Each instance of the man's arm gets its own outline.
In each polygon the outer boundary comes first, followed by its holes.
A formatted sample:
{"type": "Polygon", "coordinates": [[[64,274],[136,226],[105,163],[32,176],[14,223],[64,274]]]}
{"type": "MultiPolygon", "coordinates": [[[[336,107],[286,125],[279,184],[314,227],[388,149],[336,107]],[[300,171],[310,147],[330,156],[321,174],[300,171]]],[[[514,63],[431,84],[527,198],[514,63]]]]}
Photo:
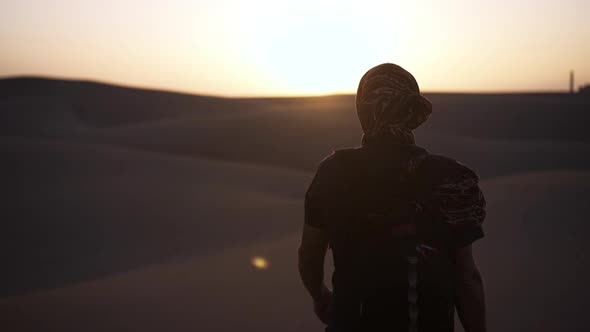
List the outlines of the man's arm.
{"type": "Polygon", "coordinates": [[[301,243],[298,253],[299,258],[298,263],[299,271],[301,279],[305,287],[315,302],[321,299],[323,288],[326,288],[324,281],[324,262],[325,256],[328,246],[328,239],[321,229],[305,224],[304,226],[301,243]]]}
{"type": "Polygon", "coordinates": [[[481,275],[476,265],[472,252],[472,247],[469,245],[464,247],[455,249],[453,253],[453,257],[455,262],[455,302],[460,320],[466,332],[486,332],[485,301],[483,283],[481,275]]]}
{"type": "Polygon", "coordinates": [[[327,323],[328,317],[328,308],[331,303],[331,292],[326,286],[324,282],[324,262],[325,256],[328,246],[328,240],[325,234],[321,229],[305,224],[304,226],[302,238],[298,253],[298,266],[301,279],[305,287],[313,299],[314,303],[314,310],[319,318],[325,323],[327,323]]]}

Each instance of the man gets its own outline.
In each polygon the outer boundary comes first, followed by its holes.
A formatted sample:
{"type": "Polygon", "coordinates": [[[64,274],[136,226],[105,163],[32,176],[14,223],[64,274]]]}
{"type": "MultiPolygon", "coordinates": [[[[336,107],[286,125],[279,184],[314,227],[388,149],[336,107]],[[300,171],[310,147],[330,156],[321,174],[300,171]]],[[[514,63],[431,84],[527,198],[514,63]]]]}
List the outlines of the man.
{"type": "Polygon", "coordinates": [[[450,158],[431,154],[416,145],[412,131],[427,120],[432,111],[431,103],[423,97],[413,76],[398,65],[387,63],[372,68],[361,78],[356,97],[357,112],[364,133],[361,148],[337,150],[321,163],[306,195],[305,206],[305,222],[299,253],[299,270],[304,285],[313,299],[315,313],[327,326],[327,331],[453,331],[455,307],[466,332],[483,332],[486,327],[482,279],[472,255],[471,243],[483,237],[482,223],[485,217],[485,200],[478,184],[478,177],[472,170],[450,158]],[[324,284],[324,258],[329,246],[332,250],[334,262],[333,293],[324,284]]]}

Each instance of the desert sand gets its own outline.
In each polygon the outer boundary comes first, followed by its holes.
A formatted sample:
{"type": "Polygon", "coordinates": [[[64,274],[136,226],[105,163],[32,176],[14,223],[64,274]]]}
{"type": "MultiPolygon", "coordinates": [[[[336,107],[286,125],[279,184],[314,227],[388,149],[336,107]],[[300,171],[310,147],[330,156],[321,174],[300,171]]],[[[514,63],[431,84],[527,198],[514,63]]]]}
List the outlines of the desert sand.
{"type": "MultiPolygon", "coordinates": [[[[319,161],[336,148],[359,145],[360,129],[354,111],[354,96],[230,99],[122,87],[85,82],[24,78],[0,80],[0,141],[2,190],[0,248],[3,266],[0,282],[0,331],[274,331],[322,331],[296,273],[296,253],[303,214],[303,196],[319,161]],[[254,256],[264,256],[270,264],[266,270],[254,269],[249,260],[254,256]]],[[[431,120],[416,132],[417,143],[435,153],[448,154],[479,172],[489,211],[484,226],[486,237],[475,244],[476,255],[486,283],[490,331],[584,331],[590,320],[584,312],[590,277],[589,260],[585,249],[590,196],[590,134],[584,129],[590,113],[590,98],[560,94],[428,94],[435,107],[431,120]]]]}

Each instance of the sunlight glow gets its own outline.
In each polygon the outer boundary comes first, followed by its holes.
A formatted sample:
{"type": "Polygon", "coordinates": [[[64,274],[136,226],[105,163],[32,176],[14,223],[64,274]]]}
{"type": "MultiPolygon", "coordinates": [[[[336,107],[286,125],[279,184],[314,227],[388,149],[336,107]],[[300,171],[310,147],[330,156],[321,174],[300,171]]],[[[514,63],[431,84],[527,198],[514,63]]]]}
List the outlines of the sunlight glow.
{"type": "Polygon", "coordinates": [[[590,25],[588,21],[590,0],[469,1],[465,0],[438,1],[434,0],[407,1],[375,0],[358,1],[310,0],[288,1],[256,0],[216,0],[149,2],[139,0],[101,1],[79,0],[6,0],[0,6],[0,40],[2,44],[0,76],[37,75],[91,79],[123,84],[229,96],[274,95],[311,95],[354,92],[360,76],[369,68],[382,62],[395,62],[410,70],[417,78],[424,91],[507,91],[566,90],[569,70],[575,70],[577,86],[590,80],[590,25]]]}

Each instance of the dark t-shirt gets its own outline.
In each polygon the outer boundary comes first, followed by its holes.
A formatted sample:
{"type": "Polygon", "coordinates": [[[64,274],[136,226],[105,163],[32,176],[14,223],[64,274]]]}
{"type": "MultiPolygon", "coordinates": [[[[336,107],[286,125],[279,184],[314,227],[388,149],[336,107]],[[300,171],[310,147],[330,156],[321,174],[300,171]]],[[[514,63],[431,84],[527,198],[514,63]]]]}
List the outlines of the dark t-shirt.
{"type": "MultiPolygon", "coordinates": [[[[347,228],[342,225],[358,217],[358,206],[365,212],[373,207],[391,203],[391,210],[397,209],[396,196],[401,201],[409,195],[419,203],[427,221],[422,229],[426,239],[447,253],[452,249],[468,245],[484,236],[481,224],[485,216],[485,201],[478,185],[478,177],[472,170],[452,159],[442,156],[428,154],[426,150],[415,145],[390,143],[366,145],[360,148],[339,150],[322,161],[307,192],[305,200],[305,224],[325,230],[328,234],[334,254],[335,273],[333,279],[336,313],[344,327],[350,328],[354,322],[353,316],[359,313],[354,302],[358,297],[341,294],[349,292],[340,288],[356,288],[355,280],[361,280],[356,271],[373,269],[377,279],[382,277],[386,283],[396,278],[395,271],[407,268],[402,264],[390,264],[386,271],[364,264],[362,268],[348,262],[350,255],[359,257],[354,249],[338,247],[338,238],[360,237],[352,227],[347,228]]],[[[452,331],[454,310],[452,295],[449,259],[443,257],[431,266],[424,264],[420,268],[422,286],[420,298],[422,324],[436,326],[436,331],[452,331]]],[[[388,327],[404,328],[407,320],[407,296],[403,290],[379,291],[380,295],[372,299],[373,312],[381,311],[388,327]]],[[[382,280],[370,279],[367,283],[379,284],[382,280]]],[[[404,272],[400,272],[401,284],[406,280],[404,272]]],[[[339,243],[355,243],[345,239],[339,243]]],[[[374,326],[383,327],[378,321],[374,326]]],[[[371,260],[365,256],[361,261],[371,260]]],[[[379,267],[384,262],[377,260],[379,267]]]]}
{"type": "MultiPolygon", "coordinates": [[[[427,155],[420,163],[412,176],[417,178],[415,184],[425,204],[431,204],[432,209],[438,209],[442,214],[436,217],[447,223],[451,235],[450,244],[454,247],[464,247],[483,237],[484,233],[481,224],[485,216],[485,200],[478,184],[478,176],[469,168],[453,159],[437,155],[427,155]],[[453,196],[459,196],[456,202],[452,202],[453,196]],[[454,206],[448,206],[449,200],[454,206]]],[[[368,146],[352,149],[340,150],[326,157],[320,164],[305,197],[305,224],[324,230],[328,221],[326,210],[329,205],[328,201],[340,200],[349,202],[351,198],[339,197],[347,194],[345,188],[349,182],[362,180],[363,174],[374,173],[384,169],[390,169],[391,164],[401,165],[411,163],[407,161],[427,151],[415,145],[388,144],[387,146],[368,146]],[[352,163],[344,161],[336,156],[338,153],[348,154],[349,159],[355,159],[352,163]],[[345,168],[356,168],[351,172],[345,168]]],[[[402,165],[399,172],[412,172],[404,169],[402,165]]]]}

